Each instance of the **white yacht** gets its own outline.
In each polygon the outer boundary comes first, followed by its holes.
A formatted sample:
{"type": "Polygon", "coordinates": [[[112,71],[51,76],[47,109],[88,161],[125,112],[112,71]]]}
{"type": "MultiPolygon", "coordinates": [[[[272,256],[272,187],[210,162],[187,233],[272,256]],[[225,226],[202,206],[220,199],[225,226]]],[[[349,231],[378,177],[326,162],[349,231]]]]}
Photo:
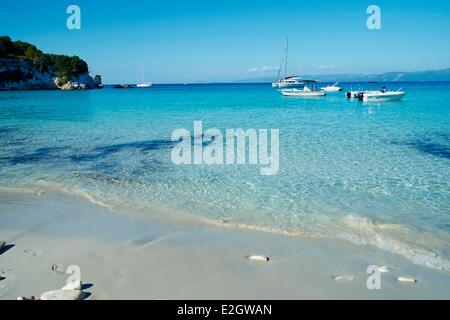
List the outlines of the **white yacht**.
{"type": "Polygon", "coordinates": [[[366,102],[373,101],[398,101],[402,99],[406,94],[406,92],[402,91],[401,92],[402,88],[396,91],[389,91],[385,88],[387,87],[383,87],[378,91],[368,91],[360,93],[358,95],[359,100],[362,101],[366,102]]]}
{"type": "Polygon", "coordinates": [[[145,82],[144,79],[144,65],[142,65],[141,74],[141,83],[139,83],[135,86],[138,88],[147,88],[152,87],[152,83],[148,82],[145,82]]]}
{"type": "Polygon", "coordinates": [[[287,88],[296,88],[303,87],[304,85],[304,81],[299,78],[301,77],[295,76],[288,76],[290,77],[285,77],[285,78],[278,82],[278,88],[282,88],[280,89],[287,88]]]}
{"type": "Polygon", "coordinates": [[[286,42],[286,46],[283,53],[282,59],[278,72],[276,81],[272,83],[272,87],[277,88],[283,89],[284,88],[301,88],[304,86],[304,82],[300,79],[300,77],[294,75],[290,76],[287,76],[288,57],[289,41],[287,38],[286,42]],[[283,67],[284,69],[284,76],[285,77],[281,78],[281,74],[283,67]]]}
{"type": "Polygon", "coordinates": [[[321,88],[321,90],[322,90],[326,92],[338,92],[343,91],[343,88],[338,86],[338,82],[334,83],[333,85],[329,85],[321,88]]]}
{"type": "Polygon", "coordinates": [[[314,80],[304,80],[303,79],[304,85],[303,89],[299,89],[295,88],[291,89],[285,89],[281,90],[281,92],[284,96],[297,97],[322,97],[326,96],[326,92],[321,90],[317,90],[317,86],[314,84],[318,81],[314,80]],[[309,86],[308,84],[313,84],[309,86]]]}

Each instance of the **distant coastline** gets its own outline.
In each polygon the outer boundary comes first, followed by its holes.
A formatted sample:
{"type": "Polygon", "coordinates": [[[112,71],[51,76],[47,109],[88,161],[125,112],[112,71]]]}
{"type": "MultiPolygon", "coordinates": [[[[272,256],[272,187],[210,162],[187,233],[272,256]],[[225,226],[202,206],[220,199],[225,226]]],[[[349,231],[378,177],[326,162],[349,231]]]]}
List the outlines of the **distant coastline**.
{"type": "MultiPolygon", "coordinates": [[[[403,72],[399,71],[395,72],[389,72],[378,74],[337,74],[307,75],[299,75],[305,79],[314,79],[323,82],[331,82],[335,81],[346,82],[437,82],[450,81],[450,68],[445,69],[421,71],[403,72]]],[[[234,81],[237,83],[267,83],[275,81],[276,75],[262,77],[245,79],[234,81]]]]}

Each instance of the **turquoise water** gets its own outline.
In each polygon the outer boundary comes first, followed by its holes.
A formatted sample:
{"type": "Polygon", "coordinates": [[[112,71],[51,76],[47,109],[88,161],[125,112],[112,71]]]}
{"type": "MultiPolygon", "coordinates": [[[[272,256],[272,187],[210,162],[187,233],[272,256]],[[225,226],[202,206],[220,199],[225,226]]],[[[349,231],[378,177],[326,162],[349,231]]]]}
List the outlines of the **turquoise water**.
{"type": "Polygon", "coordinates": [[[360,244],[372,244],[392,252],[397,252],[418,263],[450,271],[450,83],[402,83],[387,85],[394,89],[402,88],[409,93],[399,102],[367,103],[346,99],[343,93],[330,94],[324,98],[308,99],[286,98],[266,84],[214,85],[162,85],[147,89],[110,89],[66,92],[48,91],[24,92],[0,92],[0,186],[35,188],[45,190],[65,190],[85,197],[100,204],[134,210],[150,215],[158,208],[165,208],[182,216],[221,225],[256,229],[302,236],[326,236],[344,238],[360,244]],[[192,131],[194,120],[201,120],[205,129],[210,128],[275,128],[280,130],[280,169],[276,176],[261,176],[259,165],[219,166],[193,165],[175,166],[171,161],[171,132],[179,127],[192,131]]]}

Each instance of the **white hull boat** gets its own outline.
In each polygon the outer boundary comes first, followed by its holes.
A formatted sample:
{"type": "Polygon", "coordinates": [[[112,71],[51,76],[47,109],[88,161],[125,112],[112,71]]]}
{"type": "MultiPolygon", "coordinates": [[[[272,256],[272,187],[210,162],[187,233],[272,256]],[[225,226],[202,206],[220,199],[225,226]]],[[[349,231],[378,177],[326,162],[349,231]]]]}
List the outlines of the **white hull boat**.
{"type": "Polygon", "coordinates": [[[287,89],[281,90],[281,91],[284,96],[297,97],[321,97],[326,96],[326,92],[322,91],[308,91],[296,89],[295,88],[293,89],[287,89]]]}
{"type": "Polygon", "coordinates": [[[144,80],[144,65],[142,65],[141,76],[141,81],[142,79],[141,83],[137,84],[136,85],[137,88],[148,88],[152,87],[152,83],[146,82],[144,80]]]}
{"type": "Polygon", "coordinates": [[[335,83],[335,84],[323,87],[320,89],[326,92],[338,92],[343,91],[343,88],[338,86],[337,87],[338,83],[335,83]]]}
{"type": "Polygon", "coordinates": [[[150,83],[139,83],[141,84],[137,84],[136,87],[139,88],[147,88],[152,87],[152,84],[150,83]]]}
{"type": "Polygon", "coordinates": [[[398,101],[402,99],[406,94],[406,92],[400,90],[396,91],[388,91],[384,89],[383,89],[379,91],[372,91],[360,93],[358,96],[360,100],[366,102],[373,101],[377,102],[378,101],[398,101]]]}

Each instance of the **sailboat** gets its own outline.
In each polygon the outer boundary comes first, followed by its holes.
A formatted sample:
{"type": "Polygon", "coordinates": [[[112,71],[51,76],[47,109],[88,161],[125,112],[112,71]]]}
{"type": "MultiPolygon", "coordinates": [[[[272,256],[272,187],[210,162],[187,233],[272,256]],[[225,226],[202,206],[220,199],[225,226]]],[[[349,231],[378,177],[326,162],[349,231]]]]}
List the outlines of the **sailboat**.
{"type": "Polygon", "coordinates": [[[272,83],[272,87],[277,88],[295,88],[302,87],[304,86],[304,82],[300,79],[300,77],[294,75],[290,76],[287,76],[288,56],[289,43],[289,39],[287,39],[286,42],[286,46],[284,50],[282,59],[278,72],[277,79],[276,81],[272,83]],[[284,78],[282,79],[280,78],[283,67],[284,67],[284,78]]]}
{"type": "Polygon", "coordinates": [[[142,63],[141,78],[141,83],[137,84],[136,87],[139,88],[147,88],[152,87],[152,83],[146,82],[144,80],[144,66],[142,63]]]}

